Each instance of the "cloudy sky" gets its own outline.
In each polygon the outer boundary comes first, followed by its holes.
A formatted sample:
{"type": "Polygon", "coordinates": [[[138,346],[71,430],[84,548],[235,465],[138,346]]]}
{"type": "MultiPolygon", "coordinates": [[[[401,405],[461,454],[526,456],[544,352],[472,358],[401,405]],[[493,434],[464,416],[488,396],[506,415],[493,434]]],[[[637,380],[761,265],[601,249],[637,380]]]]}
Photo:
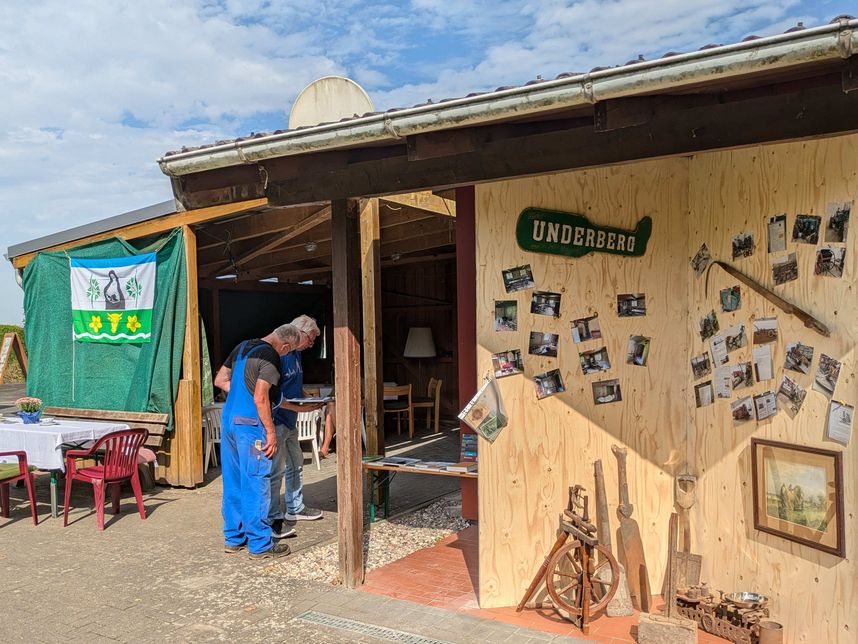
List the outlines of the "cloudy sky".
{"type": "MultiPolygon", "coordinates": [[[[154,161],[169,150],[285,127],[292,100],[307,83],[326,74],[346,75],[365,87],[378,109],[419,103],[568,72],[624,63],[641,55],[651,59],[669,51],[689,51],[710,43],[736,42],[748,34],[767,35],[782,32],[799,22],[816,27],[843,13],[858,14],[853,2],[817,0],[420,0],[381,2],[350,0],[6,0],[0,4],[0,180],[1,248],[171,198],[169,183],[154,161]]],[[[0,323],[22,322],[22,296],[9,263],[0,260],[0,323]]]]}

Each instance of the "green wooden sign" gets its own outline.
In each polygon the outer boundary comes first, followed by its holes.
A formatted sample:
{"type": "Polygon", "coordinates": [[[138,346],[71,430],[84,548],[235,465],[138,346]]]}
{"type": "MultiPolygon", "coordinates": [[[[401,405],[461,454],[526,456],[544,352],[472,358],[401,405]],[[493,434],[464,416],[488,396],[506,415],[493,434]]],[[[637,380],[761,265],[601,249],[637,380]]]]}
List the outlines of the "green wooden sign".
{"type": "Polygon", "coordinates": [[[611,227],[600,227],[591,223],[582,215],[572,213],[534,208],[526,208],[520,214],[516,228],[516,235],[519,246],[525,250],[574,257],[582,257],[592,252],[601,252],[629,256],[643,256],[652,230],[652,219],[647,216],[642,218],[633,232],[611,227]]]}

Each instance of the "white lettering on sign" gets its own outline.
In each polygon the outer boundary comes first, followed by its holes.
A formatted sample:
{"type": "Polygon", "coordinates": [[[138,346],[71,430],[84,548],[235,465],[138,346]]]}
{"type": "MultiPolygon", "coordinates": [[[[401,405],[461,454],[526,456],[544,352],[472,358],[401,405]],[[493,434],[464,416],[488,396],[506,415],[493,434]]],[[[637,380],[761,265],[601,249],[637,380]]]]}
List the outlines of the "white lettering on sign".
{"type": "Polygon", "coordinates": [[[633,236],[629,236],[627,241],[628,241],[626,249],[627,252],[634,252],[636,238],[633,236]]]}
{"type": "Polygon", "coordinates": [[[618,236],[613,232],[609,232],[607,236],[607,244],[606,248],[611,250],[615,249],[616,236],[618,236]]]}
{"type": "Polygon", "coordinates": [[[545,221],[539,220],[534,220],[533,225],[533,232],[532,236],[534,241],[542,241],[543,237],[544,237],[545,221]]]}
{"type": "Polygon", "coordinates": [[[558,242],[560,227],[560,223],[548,223],[548,233],[546,239],[547,242],[558,242]]]}
{"type": "Polygon", "coordinates": [[[594,247],[595,230],[591,229],[587,229],[585,245],[587,247],[594,247]]]}
{"type": "Polygon", "coordinates": [[[617,250],[621,250],[624,251],[625,249],[625,244],[626,236],[624,235],[618,235],[617,246],[617,250]]]}
{"type": "Polygon", "coordinates": [[[596,243],[595,248],[605,248],[605,241],[606,235],[605,231],[599,230],[597,233],[596,243]]]}
{"type": "Polygon", "coordinates": [[[579,246],[583,245],[584,229],[580,227],[576,226],[575,229],[575,233],[573,243],[574,245],[579,246]]]}
{"type": "Polygon", "coordinates": [[[561,240],[560,240],[562,244],[570,244],[572,237],[572,226],[565,224],[562,227],[561,240]]]}

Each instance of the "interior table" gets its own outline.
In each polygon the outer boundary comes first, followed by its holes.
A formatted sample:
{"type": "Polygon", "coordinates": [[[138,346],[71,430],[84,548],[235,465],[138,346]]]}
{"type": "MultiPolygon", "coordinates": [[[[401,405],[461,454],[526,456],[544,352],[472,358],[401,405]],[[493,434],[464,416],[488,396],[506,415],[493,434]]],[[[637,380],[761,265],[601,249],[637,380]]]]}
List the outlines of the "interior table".
{"type": "Polygon", "coordinates": [[[75,448],[89,442],[94,441],[111,432],[129,429],[126,423],[71,419],[58,419],[52,424],[23,424],[19,418],[0,418],[0,451],[22,451],[26,452],[29,465],[44,470],[51,471],[51,513],[54,518],[58,517],[57,496],[57,487],[58,475],[65,471],[64,448],[75,448]]]}

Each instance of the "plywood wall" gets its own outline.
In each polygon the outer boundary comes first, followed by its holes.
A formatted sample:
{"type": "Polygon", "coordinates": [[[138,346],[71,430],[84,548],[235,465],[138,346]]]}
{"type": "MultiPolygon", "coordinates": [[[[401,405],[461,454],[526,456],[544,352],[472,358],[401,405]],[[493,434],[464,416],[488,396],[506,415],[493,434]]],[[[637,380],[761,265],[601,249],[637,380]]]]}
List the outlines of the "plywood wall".
{"type": "MultiPolygon", "coordinates": [[[[858,136],[847,136],[812,142],[783,144],[489,184],[477,187],[478,370],[489,371],[491,353],[521,347],[527,373],[499,380],[511,423],[493,445],[480,443],[480,602],[483,607],[515,605],[552,542],[569,484],[580,483],[593,489],[592,462],[600,457],[605,466],[614,532],[616,528],[616,462],[610,450],[611,443],[629,446],[630,493],[643,538],[654,592],[660,589],[665,567],[667,523],[673,507],[673,475],[687,470],[699,476],[698,501],[693,513],[693,548],[704,556],[704,579],[723,590],[752,590],[772,595],[772,615],[786,626],[786,642],[855,642],[858,625],[858,572],[854,563],[858,542],[854,519],[858,483],[853,442],[847,449],[823,440],[829,400],[810,388],[820,352],[844,361],[835,397],[856,405],[854,348],[858,334],[858,301],[856,297],[858,214],[854,208],[844,275],[841,279],[813,276],[816,247],[787,242],[787,251],[798,253],[799,280],[774,288],[780,295],[815,314],[832,329],[832,338],[822,338],[743,287],[740,311],[721,314],[717,291],[737,282],[714,268],[707,293],[689,268],[689,259],[705,241],[715,258],[728,261],[767,286],[772,283],[765,231],[768,217],[786,212],[790,234],[796,213],[825,214],[826,203],[851,200],[858,196],[858,136]],[[778,316],[781,336],[774,348],[775,379],[742,391],[742,396],[778,388],[787,342],[799,341],[816,347],[811,374],[796,379],[810,391],[795,421],[782,411],[773,419],[734,428],[727,399],[696,410],[689,359],[706,348],[697,331],[698,319],[715,307],[722,328],[743,321],[749,328],[754,317],[778,316]],[[844,560],[753,529],[749,445],[752,436],[843,450],[847,556],[844,560]],[[573,260],[521,251],[515,242],[514,225],[519,212],[528,205],[583,213],[596,224],[632,228],[643,214],[653,217],[653,234],[646,255],[640,259],[595,255],[573,260]],[[569,321],[598,311],[613,368],[604,374],[584,376],[577,360],[580,347],[599,348],[601,341],[572,344],[569,321]],[[563,293],[560,319],[529,314],[530,291],[505,295],[500,270],[525,263],[531,263],[537,288],[563,293]],[[510,298],[519,301],[519,330],[511,334],[493,331],[493,300],[510,298]],[[560,333],[559,356],[555,359],[525,355],[531,329],[560,333]],[[559,367],[568,391],[537,402],[531,376],[559,367]],[[624,399],[622,403],[594,406],[590,382],[605,378],[620,378],[624,399]],[[648,312],[645,318],[617,318],[616,293],[645,292],[648,312]],[[626,342],[631,334],[652,336],[649,364],[645,368],[625,364],[626,342]],[[745,231],[754,233],[758,248],[752,257],[731,262],[731,238],[745,231]]],[[[751,346],[730,355],[732,363],[751,359],[751,346]]]]}
{"type": "Polygon", "coordinates": [[[526,373],[499,380],[511,423],[491,447],[481,446],[479,488],[480,516],[480,604],[485,607],[516,604],[555,538],[559,512],[565,507],[568,487],[576,482],[593,489],[593,460],[602,458],[612,510],[617,506],[616,461],[610,445],[628,445],[631,498],[649,559],[652,583],[660,583],[666,560],[666,529],[672,507],[672,475],[685,467],[686,445],[685,382],[678,386],[676,374],[686,372],[687,275],[675,268],[685,262],[688,217],[686,160],[668,160],[477,186],[478,338],[478,370],[481,375],[491,368],[491,353],[521,348],[526,373]],[[521,251],[514,240],[517,215],[528,206],[579,212],[596,224],[631,229],[646,215],[653,218],[653,233],[646,255],[638,259],[596,253],[577,260],[521,251]],[[530,314],[531,290],[506,295],[500,270],[530,262],[538,289],[562,293],[560,318],[530,314]],[[495,299],[517,299],[519,306],[519,328],[515,333],[493,331],[493,308],[495,299]],[[532,376],[556,368],[560,368],[567,392],[537,402],[532,376]],[[571,320],[598,313],[604,338],[577,345],[571,341],[571,320]],[[527,355],[529,332],[535,330],[560,334],[557,359],[527,355]],[[595,349],[607,345],[612,370],[584,376],[579,363],[578,349],[595,349]],[[618,318],[616,311],[616,294],[645,292],[648,311],[646,317],[618,318]],[[610,378],[621,379],[623,402],[594,406],[592,382],[610,378]],[[649,366],[625,365],[629,335],[652,337],[649,366]]]}

